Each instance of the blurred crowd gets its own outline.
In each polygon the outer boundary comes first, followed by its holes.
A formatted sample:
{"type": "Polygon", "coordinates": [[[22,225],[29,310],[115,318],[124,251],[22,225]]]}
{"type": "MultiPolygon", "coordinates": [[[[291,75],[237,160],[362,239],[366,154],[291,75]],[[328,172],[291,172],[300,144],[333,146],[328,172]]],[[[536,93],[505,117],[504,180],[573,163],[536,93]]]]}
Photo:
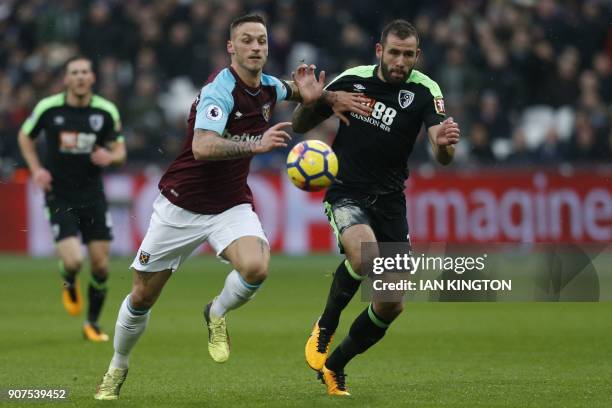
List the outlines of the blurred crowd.
{"type": "MultiPolygon", "coordinates": [[[[398,16],[412,21],[420,32],[422,53],[417,67],[438,82],[444,94],[448,113],[461,124],[464,138],[457,153],[459,165],[515,165],[610,162],[612,158],[612,2],[605,0],[457,0],[453,1],[357,0],[157,0],[2,0],[0,6],[0,174],[5,176],[22,163],[16,141],[17,130],[40,98],[62,90],[62,63],[71,55],[81,53],[93,59],[97,76],[96,92],[116,103],[122,116],[131,166],[172,161],[183,141],[188,108],[209,74],[229,63],[226,47],[229,23],[235,17],[252,11],[264,15],[268,22],[270,57],[265,72],[286,78],[301,61],[313,62],[330,76],[354,65],[375,63],[374,47],[384,23],[398,16]]],[[[262,168],[281,168],[285,151],[256,158],[253,165],[262,168]]],[[[331,119],[307,136],[330,140],[338,123],[331,119]]],[[[412,160],[418,162],[429,160],[426,138],[420,136],[412,160]]],[[[277,109],[275,121],[289,117],[293,107],[283,103],[277,109]]]]}

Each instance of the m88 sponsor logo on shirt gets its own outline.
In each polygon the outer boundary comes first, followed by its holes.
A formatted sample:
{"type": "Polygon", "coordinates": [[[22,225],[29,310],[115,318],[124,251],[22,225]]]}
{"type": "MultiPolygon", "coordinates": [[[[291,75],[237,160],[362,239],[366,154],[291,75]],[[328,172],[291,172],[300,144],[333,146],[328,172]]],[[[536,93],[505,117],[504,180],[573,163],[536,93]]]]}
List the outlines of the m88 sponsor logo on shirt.
{"type": "Polygon", "coordinates": [[[71,131],[62,131],[59,135],[59,149],[61,153],[80,154],[91,153],[95,144],[97,138],[96,134],[71,131]]]}

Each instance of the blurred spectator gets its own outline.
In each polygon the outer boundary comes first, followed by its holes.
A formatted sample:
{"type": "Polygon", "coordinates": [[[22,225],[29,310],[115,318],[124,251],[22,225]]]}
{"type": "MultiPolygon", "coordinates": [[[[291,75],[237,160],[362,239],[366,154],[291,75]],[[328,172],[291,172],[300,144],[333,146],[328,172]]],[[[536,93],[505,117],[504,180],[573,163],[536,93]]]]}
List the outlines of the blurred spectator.
{"type": "Polygon", "coordinates": [[[605,102],[605,103],[610,104],[612,103],[612,77],[611,60],[612,56],[609,56],[603,53],[598,53],[593,60],[593,69],[598,79],[599,85],[599,89],[601,92],[601,96],[605,102]]]}
{"type": "Polygon", "coordinates": [[[487,128],[483,123],[474,123],[469,134],[469,141],[471,145],[470,157],[480,164],[492,164],[496,162],[496,160],[490,144],[489,136],[487,128]]]}
{"type": "Polygon", "coordinates": [[[547,74],[536,86],[538,91],[535,102],[537,104],[542,104],[551,106],[556,108],[567,105],[571,106],[576,103],[580,92],[578,82],[578,68],[579,60],[576,49],[572,48],[566,48],[560,56],[555,65],[554,71],[547,74]]]}
{"type": "Polygon", "coordinates": [[[160,59],[163,65],[163,69],[166,76],[170,78],[185,76],[190,77],[193,73],[194,68],[193,61],[193,44],[191,38],[191,29],[189,25],[182,22],[178,22],[171,26],[168,38],[162,44],[160,50],[160,59]]]}
{"type": "Polygon", "coordinates": [[[524,130],[521,128],[517,128],[514,133],[512,139],[512,147],[513,145],[512,153],[509,154],[506,159],[506,163],[510,165],[520,166],[533,164],[533,155],[528,149],[525,136],[524,130]]]}
{"type": "Polygon", "coordinates": [[[143,75],[138,77],[136,84],[135,91],[128,101],[124,119],[127,136],[127,147],[130,153],[133,158],[145,160],[163,146],[163,134],[159,131],[165,128],[165,123],[164,114],[157,101],[157,83],[154,77],[150,75],[143,75]]]}
{"type": "Polygon", "coordinates": [[[479,112],[474,116],[477,116],[479,122],[483,124],[487,129],[487,133],[494,139],[499,138],[510,138],[511,134],[510,123],[508,116],[501,109],[498,96],[493,92],[486,92],[482,94],[479,112]]]}
{"type": "Polygon", "coordinates": [[[600,159],[604,160],[607,156],[606,141],[606,135],[602,133],[601,141],[601,145],[598,146],[598,140],[596,130],[589,119],[588,115],[584,112],[579,112],[576,118],[574,132],[571,137],[568,150],[568,159],[575,162],[589,163],[600,159]]]}
{"type": "Polygon", "coordinates": [[[114,24],[112,23],[110,7],[108,3],[101,1],[97,1],[92,3],[89,9],[87,17],[83,23],[81,31],[78,38],[81,51],[94,62],[95,66],[101,58],[114,54],[118,45],[121,44],[121,39],[114,24]]]}
{"type": "Polygon", "coordinates": [[[564,158],[564,149],[561,142],[560,142],[558,133],[556,127],[550,127],[546,133],[544,141],[537,149],[535,157],[538,164],[545,165],[556,165],[562,163],[564,158]]]}

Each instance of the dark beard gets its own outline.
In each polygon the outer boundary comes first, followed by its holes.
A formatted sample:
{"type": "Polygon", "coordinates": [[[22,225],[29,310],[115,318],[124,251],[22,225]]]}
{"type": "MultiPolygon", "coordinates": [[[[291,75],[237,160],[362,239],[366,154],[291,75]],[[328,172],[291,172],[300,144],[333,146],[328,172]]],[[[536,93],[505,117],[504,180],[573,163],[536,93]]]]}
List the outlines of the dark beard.
{"type": "Polygon", "coordinates": [[[401,80],[395,79],[390,76],[390,72],[389,71],[388,66],[381,61],[380,63],[381,71],[383,77],[386,82],[393,84],[398,84],[406,82],[412,71],[412,68],[407,72],[401,80]]]}

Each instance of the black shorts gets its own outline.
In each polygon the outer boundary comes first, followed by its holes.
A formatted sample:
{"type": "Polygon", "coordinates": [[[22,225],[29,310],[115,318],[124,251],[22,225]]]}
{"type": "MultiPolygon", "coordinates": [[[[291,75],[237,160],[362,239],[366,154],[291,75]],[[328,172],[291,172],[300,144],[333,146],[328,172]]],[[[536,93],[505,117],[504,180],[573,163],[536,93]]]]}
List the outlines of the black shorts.
{"type": "Polygon", "coordinates": [[[68,237],[75,236],[80,232],[83,243],[87,244],[91,241],[98,240],[108,241],[112,240],[112,234],[111,230],[112,224],[106,200],[103,196],[85,203],[74,200],[69,200],[51,193],[46,195],[45,199],[46,205],[45,210],[51,226],[53,237],[56,242],[68,237]]]}
{"type": "Polygon", "coordinates": [[[378,242],[409,242],[409,230],[406,215],[406,200],[403,192],[384,194],[379,195],[344,191],[336,189],[328,191],[325,197],[325,211],[336,237],[340,249],[343,254],[344,252],[340,239],[340,235],[351,226],[359,224],[365,224],[371,227],[378,242]]]}

